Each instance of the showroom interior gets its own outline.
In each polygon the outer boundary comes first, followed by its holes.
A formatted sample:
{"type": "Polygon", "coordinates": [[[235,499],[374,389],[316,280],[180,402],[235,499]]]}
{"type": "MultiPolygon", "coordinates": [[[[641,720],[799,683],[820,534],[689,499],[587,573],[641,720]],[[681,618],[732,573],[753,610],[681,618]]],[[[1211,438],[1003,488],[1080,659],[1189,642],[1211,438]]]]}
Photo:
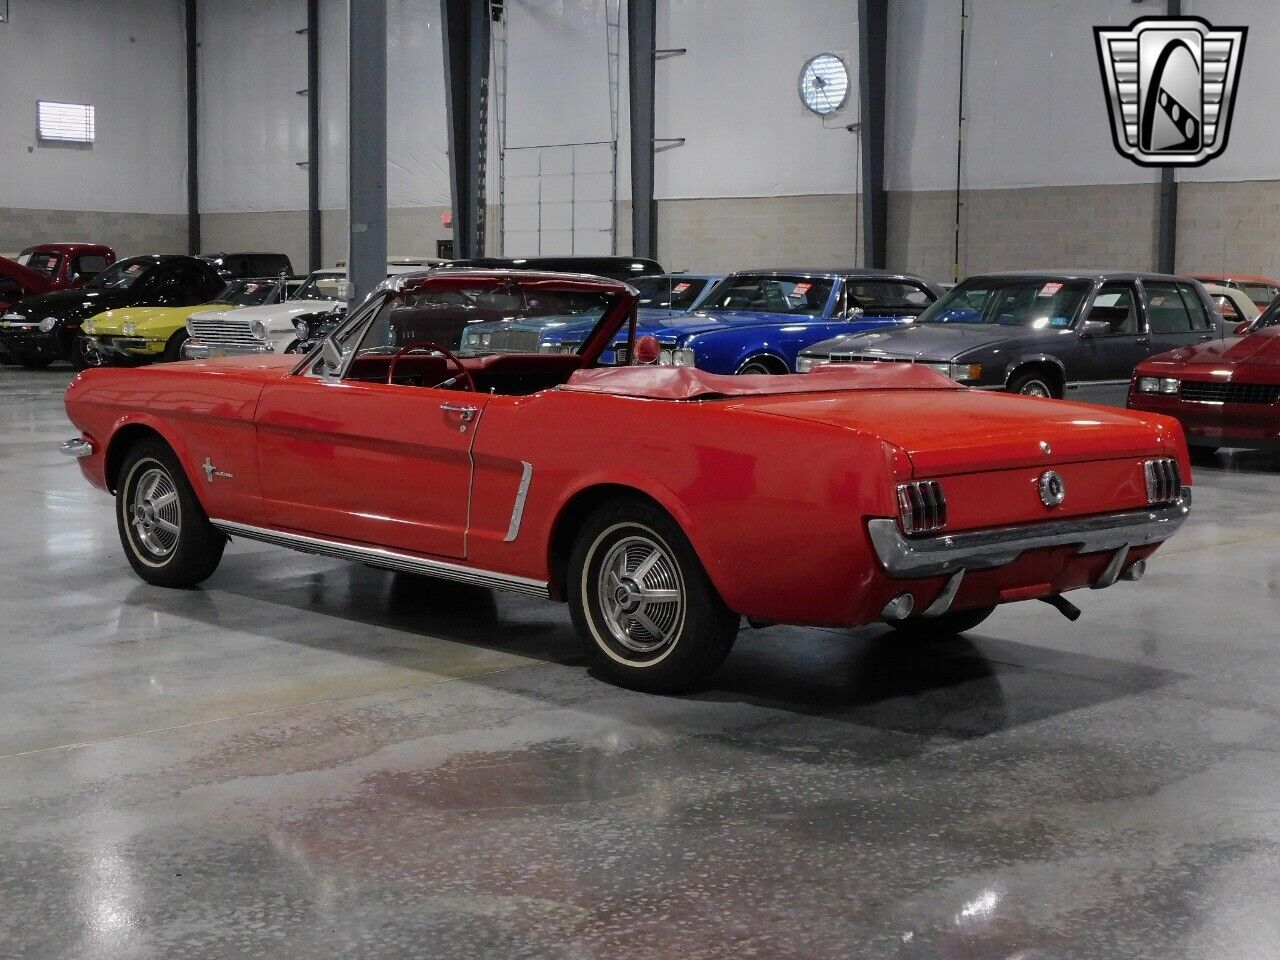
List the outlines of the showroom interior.
{"type": "Polygon", "coordinates": [[[1253,0],[0,0],[0,809],[0,957],[992,958],[1280,957],[1280,644],[1280,487],[1280,159],[1271,108],[1280,85],[1280,5],[1253,0]]]}

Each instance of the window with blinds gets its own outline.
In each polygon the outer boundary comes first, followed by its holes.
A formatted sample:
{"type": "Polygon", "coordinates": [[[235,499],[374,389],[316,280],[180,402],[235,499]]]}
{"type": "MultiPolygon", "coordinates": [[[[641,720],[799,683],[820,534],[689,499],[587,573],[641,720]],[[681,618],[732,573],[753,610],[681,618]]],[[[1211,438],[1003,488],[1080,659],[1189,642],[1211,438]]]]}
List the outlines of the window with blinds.
{"type": "Polygon", "coordinates": [[[95,109],[93,105],[43,101],[38,101],[37,108],[38,137],[42,142],[93,143],[95,139],[95,109]]]}

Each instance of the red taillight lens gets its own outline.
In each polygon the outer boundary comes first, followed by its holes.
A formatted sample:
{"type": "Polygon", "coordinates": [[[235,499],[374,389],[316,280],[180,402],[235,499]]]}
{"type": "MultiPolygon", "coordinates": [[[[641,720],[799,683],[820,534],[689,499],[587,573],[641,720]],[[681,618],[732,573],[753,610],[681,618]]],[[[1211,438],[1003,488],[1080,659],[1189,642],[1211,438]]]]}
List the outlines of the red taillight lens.
{"type": "Polygon", "coordinates": [[[909,534],[932,532],[945,527],[947,520],[947,504],[941,485],[938,481],[918,481],[897,485],[897,492],[900,522],[904,533],[909,534]]]}

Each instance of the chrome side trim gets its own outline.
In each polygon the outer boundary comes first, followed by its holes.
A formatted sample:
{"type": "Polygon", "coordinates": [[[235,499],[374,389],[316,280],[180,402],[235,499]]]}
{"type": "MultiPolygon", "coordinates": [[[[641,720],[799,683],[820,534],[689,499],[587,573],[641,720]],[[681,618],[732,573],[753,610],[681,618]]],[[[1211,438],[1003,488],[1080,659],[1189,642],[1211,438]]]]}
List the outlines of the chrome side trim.
{"type": "Polygon", "coordinates": [[[549,597],[549,584],[543,581],[471,567],[449,562],[429,559],[384,548],[365,546],[212,518],[211,524],[225,533],[313,554],[369,564],[377,567],[511,591],[544,599],[549,597]]]}
{"type": "Polygon", "coordinates": [[[515,541],[519,533],[526,500],[532,476],[533,468],[530,462],[521,461],[522,473],[514,502],[508,530],[504,538],[504,542],[511,542],[515,541]]]}
{"type": "Polygon", "coordinates": [[[952,574],[962,568],[970,570],[995,568],[1010,563],[1029,550],[1075,545],[1079,553],[1095,553],[1143,546],[1163,541],[1178,531],[1190,511],[1191,488],[1184,487],[1180,498],[1174,503],[1139,510],[956,533],[940,536],[909,538],[903,535],[896,520],[883,518],[870,519],[868,529],[877,557],[887,573],[894,577],[915,578],[952,574]]]}
{"type": "Polygon", "coordinates": [[[90,456],[93,452],[93,447],[90,442],[81,438],[75,438],[62,442],[59,447],[59,452],[64,455],[79,459],[90,456]]]}

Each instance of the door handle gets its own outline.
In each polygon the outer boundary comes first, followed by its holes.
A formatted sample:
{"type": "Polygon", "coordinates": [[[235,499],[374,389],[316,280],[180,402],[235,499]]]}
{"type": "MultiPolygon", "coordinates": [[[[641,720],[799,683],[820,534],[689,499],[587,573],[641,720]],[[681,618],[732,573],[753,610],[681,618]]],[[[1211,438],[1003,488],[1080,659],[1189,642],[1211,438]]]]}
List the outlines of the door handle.
{"type": "Polygon", "coordinates": [[[446,403],[441,405],[440,409],[445,412],[457,413],[464,422],[469,422],[474,419],[479,409],[478,407],[469,405],[459,405],[446,403]]]}
{"type": "Polygon", "coordinates": [[[1198,337],[1198,342],[1209,342],[1217,338],[1214,334],[1204,334],[1198,337]]]}

